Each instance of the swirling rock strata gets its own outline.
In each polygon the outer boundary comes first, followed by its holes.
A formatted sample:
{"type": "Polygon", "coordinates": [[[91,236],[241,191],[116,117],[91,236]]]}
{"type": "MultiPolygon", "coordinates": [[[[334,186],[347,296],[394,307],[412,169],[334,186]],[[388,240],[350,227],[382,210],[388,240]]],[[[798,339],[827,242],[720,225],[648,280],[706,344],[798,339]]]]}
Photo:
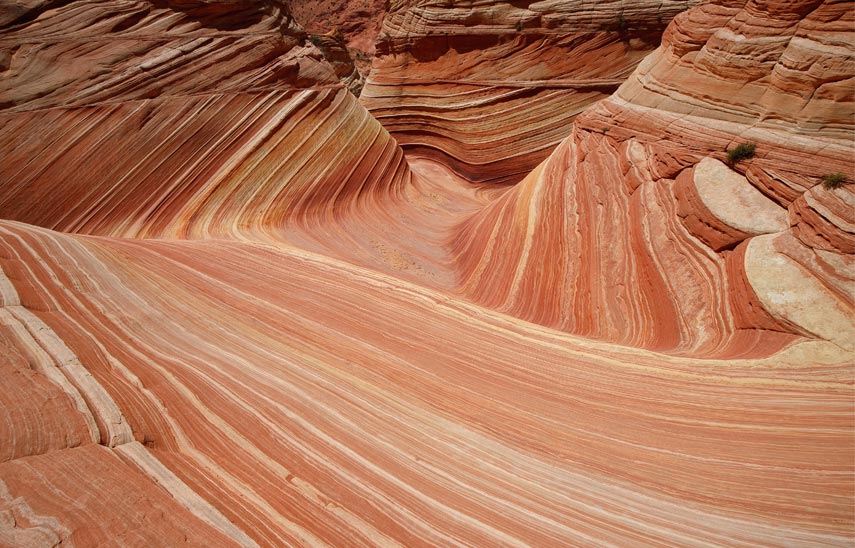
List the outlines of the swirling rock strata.
{"type": "Polygon", "coordinates": [[[230,538],[204,522],[178,503],[160,486],[114,451],[99,445],[90,445],[39,456],[23,458],[0,464],[0,544],[13,547],[47,548],[59,545],[90,546],[102,545],[115,546],[240,546],[239,539],[230,538]]]}
{"type": "Polygon", "coordinates": [[[340,86],[336,74],[278,3],[225,3],[71,2],[7,30],[0,43],[15,51],[0,88],[0,142],[8,152],[2,160],[0,216],[64,231],[130,237],[223,235],[281,228],[285,218],[302,218],[377,191],[391,192],[406,179],[408,173],[399,149],[386,133],[340,86]],[[71,56],[76,60],[70,68],[61,60],[71,56]]]}
{"type": "MultiPolygon", "coordinates": [[[[454,176],[495,153],[467,152],[449,167],[424,156],[407,161],[388,133],[342,88],[332,67],[305,41],[278,2],[177,2],[27,2],[5,19],[3,67],[18,85],[6,87],[0,122],[0,215],[18,220],[0,220],[0,375],[0,405],[0,544],[18,546],[69,544],[251,546],[850,546],[855,538],[855,432],[852,185],[823,189],[821,175],[850,169],[852,126],[845,73],[852,57],[851,2],[708,2],[676,18],[662,45],[616,93],[579,116],[563,143],[516,186],[473,184],[454,176]],[[750,139],[758,156],[725,166],[726,149],[750,139]],[[162,69],[159,80],[134,75],[142,65],[162,69]],[[72,52],[81,60],[66,72],[54,69],[72,52]]],[[[549,42],[569,23],[585,34],[565,51],[609,51],[630,71],[619,27],[599,33],[615,3],[537,2],[522,8],[487,2],[457,11],[440,4],[418,15],[468,32],[466,38],[419,65],[450,76],[457,56],[483,78],[484,39],[503,28],[538,24],[535,38],[501,43],[494,70],[511,76],[522,65],[533,79],[541,62],[552,85],[566,60],[549,42]]],[[[532,160],[531,143],[519,138],[521,152],[484,180],[512,180],[532,160]]],[[[626,19],[660,25],[646,3],[634,3],[626,19]]],[[[469,81],[475,91],[497,84],[469,81]]]]}
{"type": "Polygon", "coordinates": [[[678,203],[678,213],[691,233],[717,252],[731,247],[751,236],[780,232],[789,228],[787,211],[750,184],[747,178],[728,168],[723,162],[707,157],[692,168],[681,172],[675,183],[675,193],[678,203]]]}
{"type": "Polygon", "coordinates": [[[83,109],[55,109],[0,115],[0,141],[12,152],[3,159],[5,174],[0,209],[2,216],[63,231],[132,237],[224,235],[277,230],[286,220],[318,214],[374,192],[391,192],[406,179],[407,169],[400,152],[386,132],[341,88],[275,91],[265,92],[204,95],[125,102],[83,109]],[[36,136],[28,128],[39,128],[36,136]]]}
{"type": "MultiPolygon", "coordinates": [[[[259,545],[535,545],[539,546],[664,544],[737,546],[846,545],[851,541],[853,395],[850,367],[807,343],[762,360],[713,361],[673,357],[589,341],[542,328],[393,277],[297,249],[233,241],[121,240],[64,235],[15,223],[0,223],[0,245],[44,282],[44,298],[57,307],[50,326],[65,338],[113,395],[156,459],[259,545]],[[69,270],[87,278],[89,291],[58,282],[69,270]]],[[[42,506],[41,498],[22,485],[17,491],[43,514],[65,516],[72,511],[42,506]]],[[[84,523],[73,517],[63,521],[71,530],[84,523]]]]}
{"type": "Polygon", "coordinates": [[[335,77],[317,50],[305,44],[305,34],[275,2],[183,3],[177,2],[109,1],[105,2],[64,2],[58,7],[42,12],[34,20],[6,27],[0,40],[0,48],[6,58],[0,89],[0,103],[7,113],[62,107],[68,108],[163,97],[258,91],[336,82],[335,77]]]}
{"type": "Polygon", "coordinates": [[[851,215],[843,205],[853,200],[851,184],[830,192],[819,185],[822,174],[839,171],[851,174],[853,147],[852,97],[842,95],[854,82],[846,71],[854,61],[851,5],[823,2],[780,5],[705,4],[678,16],[666,33],[663,44],[614,95],[577,118],[572,135],[536,171],[494,203],[460,224],[453,243],[463,274],[462,291],[486,305],[542,324],[588,336],[661,350],[725,355],[787,344],[794,334],[817,333],[816,319],[793,310],[831,308],[838,314],[821,336],[846,349],[855,307],[851,292],[836,289],[851,279],[851,215]],[[773,305],[768,286],[760,286],[754,274],[772,281],[758,264],[760,241],[752,243],[752,236],[769,233],[795,234],[801,243],[784,246],[800,253],[799,264],[810,265],[803,281],[830,289],[799,292],[795,266],[783,268],[791,278],[788,304],[773,305]],[[756,142],[757,157],[726,167],[724,150],[747,141],[756,142]],[[821,77],[812,74],[810,59],[833,68],[821,77]],[[785,29],[785,36],[772,40],[751,37],[754,25],[759,37],[785,29]],[[774,316],[747,314],[747,309],[766,309],[774,316]],[[783,76],[798,83],[793,89],[784,87],[783,76]],[[806,99],[784,101],[783,94],[806,99]]]}
{"type": "Polygon", "coordinates": [[[425,0],[393,2],[384,22],[371,74],[361,97],[362,102],[408,152],[442,161],[470,181],[504,183],[517,182],[546,157],[567,134],[574,118],[589,105],[609,95],[629,75],[642,58],[656,47],[662,30],[676,13],[687,8],[692,1],[636,2],[627,7],[618,2],[540,2],[523,4],[499,1],[462,4],[425,0]]]}

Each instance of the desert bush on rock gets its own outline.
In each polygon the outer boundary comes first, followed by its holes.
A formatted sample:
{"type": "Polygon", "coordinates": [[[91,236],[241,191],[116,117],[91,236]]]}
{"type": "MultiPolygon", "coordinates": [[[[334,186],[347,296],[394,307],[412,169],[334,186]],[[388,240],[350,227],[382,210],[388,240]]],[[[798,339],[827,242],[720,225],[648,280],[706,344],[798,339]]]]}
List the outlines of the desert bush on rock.
{"type": "Polygon", "coordinates": [[[829,174],[822,177],[822,186],[827,190],[831,190],[839,188],[844,184],[848,183],[847,176],[840,172],[829,174]]]}
{"type": "Polygon", "coordinates": [[[727,163],[732,166],[741,161],[755,157],[756,144],[752,142],[748,142],[746,143],[742,143],[727,151],[727,163]]]}

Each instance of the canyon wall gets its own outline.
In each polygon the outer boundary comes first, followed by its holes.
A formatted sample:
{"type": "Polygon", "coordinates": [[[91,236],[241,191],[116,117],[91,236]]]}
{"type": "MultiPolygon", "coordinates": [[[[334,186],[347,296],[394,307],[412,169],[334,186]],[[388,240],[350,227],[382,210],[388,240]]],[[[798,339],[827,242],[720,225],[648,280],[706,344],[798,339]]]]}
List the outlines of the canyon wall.
{"type": "Polygon", "coordinates": [[[845,547],[855,541],[855,213],[853,184],[828,189],[822,179],[838,172],[855,181],[855,5],[831,0],[675,2],[392,2],[369,83],[359,102],[345,88],[340,75],[283,3],[210,0],[27,0],[0,8],[0,351],[0,546],[598,546],[845,547]],[[755,153],[739,160],[726,152],[751,142],[755,153]]]}
{"type": "Polygon", "coordinates": [[[850,4],[816,2],[782,6],[751,3],[706,4],[678,16],[665,34],[662,47],[648,58],[618,91],[576,119],[573,131],[552,156],[509,192],[459,225],[454,241],[463,275],[462,290],[486,306],[581,335],[663,350],[734,353],[787,343],[790,334],[810,334],[852,350],[853,325],[852,185],[828,191],[819,184],[826,173],[853,172],[853,14],[850,4]],[[726,151],[744,143],[756,143],[756,156],[728,166],[726,151]],[[817,66],[826,67],[821,77],[812,74],[817,66]]]}
{"type": "Polygon", "coordinates": [[[388,192],[408,177],[408,170],[394,141],[342,88],[331,66],[276,2],[159,2],[69,2],[6,30],[0,42],[9,59],[0,88],[0,142],[7,152],[0,162],[4,174],[0,216],[63,231],[128,237],[195,236],[275,229],[285,217],[298,218],[379,189],[388,192]]]}
{"type": "Polygon", "coordinates": [[[663,30],[672,18],[695,2],[687,1],[645,2],[450,2],[439,0],[401,0],[392,2],[377,44],[378,53],[360,100],[410,154],[436,159],[452,167],[458,174],[472,182],[516,183],[548,156],[569,131],[574,118],[588,106],[612,93],[646,55],[657,46],[663,30]]]}
{"type": "Polygon", "coordinates": [[[371,60],[375,52],[375,45],[388,5],[388,0],[315,0],[308,2],[297,0],[290,0],[287,4],[294,17],[307,32],[317,35],[319,39],[325,42],[334,42],[344,64],[349,64],[358,71],[361,83],[370,71],[371,60]],[[345,53],[350,61],[342,59],[345,53]]]}

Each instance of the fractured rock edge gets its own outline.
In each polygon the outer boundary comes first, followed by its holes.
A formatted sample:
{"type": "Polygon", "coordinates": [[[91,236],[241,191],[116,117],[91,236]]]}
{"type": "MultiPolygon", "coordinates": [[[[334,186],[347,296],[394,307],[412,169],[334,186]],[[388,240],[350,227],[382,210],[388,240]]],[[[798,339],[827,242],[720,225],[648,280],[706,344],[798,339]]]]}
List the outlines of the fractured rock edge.
{"type": "MultiPolygon", "coordinates": [[[[72,399],[88,427],[92,442],[112,449],[136,466],[153,482],[169,493],[175,501],[203,521],[244,547],[258,547],[257,543],[231,522],[209,502],[200,496],[165,466],[145,447],[135,440],[130,427],[114,400],[76,356],[48,325],[23,306],[13,284],[0,267],[0,324],[14,333],[21,348],[25,349],[35,370],[46,377],[72,399]],[[99,423],[105,431],[106,439],[102,439],[99,423]]],[[[55,517],[39,516],[33,513],[24,499],[18,498],[13,503],[5,484],[0,478],[0,504],[4,501],[17,505],[17,509],[29,517],[28,521],[36,524],[36,528],[25,531],[16,530],[16,523],[0,516],[0,540],[28,545],[52,546],[62,540],[62,535],[56,536],[52,531],[65,531],[66,536],[71,532],[55,517]],[[42,522],[48,523],[49,527],[37,526],[42,522]]]]}

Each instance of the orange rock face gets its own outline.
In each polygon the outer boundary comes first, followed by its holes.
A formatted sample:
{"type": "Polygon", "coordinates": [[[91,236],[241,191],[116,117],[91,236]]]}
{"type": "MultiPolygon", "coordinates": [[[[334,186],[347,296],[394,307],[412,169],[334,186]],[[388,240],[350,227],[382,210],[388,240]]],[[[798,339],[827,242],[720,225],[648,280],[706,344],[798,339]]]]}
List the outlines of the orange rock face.
{"type": "Polygon", "coordinates": [[[331,67],[277,4],[216,3],[198,8],[179,3],[180,10],[160,8],[141,2],[132,9],[123,3],[71,4],[45,13],[31,24],[7,32],[6,44],[18,43],[0,95],[7,108],[0,112],[0,139],[10,152],[4,159],[6,181],[0,201],[0,215],[57,230],[104,235],[142,237],[222,233],[282,224],[284,216],[299,216],[380,187],[389,192],[407,168],[388,169],[393,160],[402,163],[400,152],[385,132],[342,90],[331,67]],[[90,45],[67,74],[56,60],[82,42],[90,45]],[[79,35],[51,33],[55,25],[83,25],[94,19],[102,25],[84,27],[79,35]],[[58,68],[45,78],[33,68],[45,65],[58,68]],[[391,161],[378,165],[374,153],[391,161]]]}
{"type": "Polygon", "coordinates": [[[672,17],[693,3],[684,1],[636,2],[630,7],[621,2],[495,2],[467,3],[404,0],[392,3],[379,38],[378,52],[361,101],[410,154],[442,161],[471,182],[516,183],[541,162],[568,133],[574,118],[591,104],[610,95],[644,57],[656,47],[663,30],[672,17]]]}
{"type": "Polygon", "coordinates": [[[845,547],[855,542],[855,184],[826,189],[821,179],[837,172],[854,181],[855,8],[840,2],[646,2],[479,2],[465,8],[444,2],[392,3],[367,93],[358,102],[282,2],[190,1],[80,1],[14,3],[0,12],[0,400],[0,546],[598,546],[845,547]],[[738,160],[726,151],[754,142],[755,153],[738,160]]]}
{"type": "Polygon", "coordinates": [[[785,333],[816,332],[823,312],[831,307],[838,344],[851,350],[853,293],[838,290],[852,279],[852,257],[840,242],[851,242],[853,232],[841,205],[852,200],[851,184],[830,192],[819,185],[822,174],[841,171],[852,177],[853,129],[851,97],[835,103],[821,99],[827,90],[853,88],[853,79],[839,76],[853,63],[852,51],[838,47],[852,38],[852,10],[835,5],[820,4],[786,9],[705,5],[679,16],[666,34],[662,48],[652,54],[614,95],[578,117],[572,135],[536,170],[515,188],[459,226],[454,242],[464,275],[463,290],[485,305],[577,334],[661,350],[697,353],[728,353],[787,344],[785,333]],[[805,101],[776,99],[776,116],[743,107],[783,93],[779,76],[791,65],[812,66],[798,59],[807,52],[830,67],[828,80],[795,73],[789,77],[814,85],[816,90],[791,90],[790,95],[816,97],[805,101]],[[726,51],[747,47],[732,27],[761,24],[765,27],[785,28],[792,38],[776,40],[777,48],[746,48],[743,68],[726,71],[717,80],[709,69],[733,58],[726,51]],[[805,274],[824,289],[798,297],[799,289],[784,297],[759,282],[777,278],[773,273],[780,254],[797,253],[805,274]],[[741,142],[756,142],[756,156],[729,167],[716,159],[741,142]],[[801,246],[791,252],[764,245],[762,253],[743,255],[737,246],[752,246],[753,235],[801,246]],[[738,311],[758,297],[778,321],[757,323],[738,311]],[[726,290],[744,268],[753,291],[736,293],[726,290]],[[829,25],[809,43],[806,33],[821,19],[829,25]],[[701,32],[696,19],[720,23],[701,32]],[[805,109],[815,111],[809,124],[800,120],[805,109]],[[816,204],[823,214],[809,212],[808,202],[816,204]]]}

